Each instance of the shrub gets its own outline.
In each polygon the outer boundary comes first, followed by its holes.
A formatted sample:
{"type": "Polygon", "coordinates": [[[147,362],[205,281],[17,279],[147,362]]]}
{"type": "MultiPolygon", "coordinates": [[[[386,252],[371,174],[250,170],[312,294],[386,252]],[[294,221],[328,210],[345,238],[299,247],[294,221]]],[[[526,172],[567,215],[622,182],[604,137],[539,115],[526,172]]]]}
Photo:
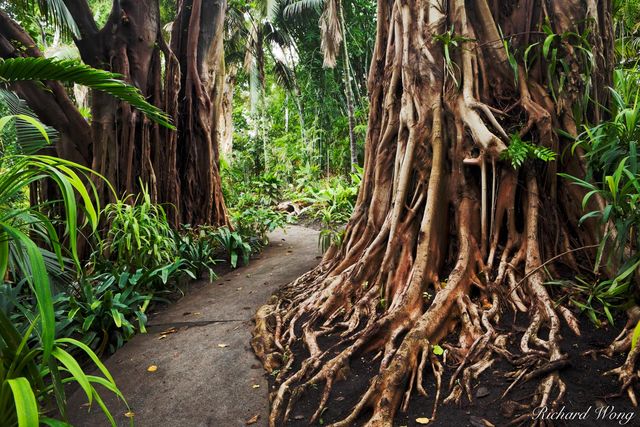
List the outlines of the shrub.
{"type": "Polygon", "coordinates": [[[230,231],[228,227],[222,227],[217,230],[216,238],[225,250],[229,258],[229,262],[233,268],[237,268],[238,259],[242,258],[244,265],[248,263],[251,252],[251,248],[249,244],[243,240],[242,236],[236,232],[230,231]]]}
{"type": "Polygon", "coordinates": [[[149,193],[143,185],[143,192],[130,204],[131,196],[105,206],[104,215],[108,224],[104,239],[100,241],[99,251],[96,255],[98,260],[102,259],[111,262],[115,269],[126,267],[130,271],[134,271],[139,268],[153,269],[159,266],[173,263],[176,252],[176,243],[164,209],[159,205],[152,203],[149,193]]]}

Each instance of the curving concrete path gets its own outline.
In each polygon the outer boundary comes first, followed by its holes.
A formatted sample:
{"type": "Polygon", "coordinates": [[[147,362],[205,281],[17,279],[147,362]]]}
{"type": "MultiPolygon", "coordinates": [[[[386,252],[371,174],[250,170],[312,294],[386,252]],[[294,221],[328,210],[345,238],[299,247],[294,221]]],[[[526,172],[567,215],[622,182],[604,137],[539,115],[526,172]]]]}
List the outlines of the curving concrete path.
{"type": "MultiPolygon", "coordinates": [[[[105,362],[133,411],[135,426],[172,427],[225,427],[242,426],[259,416],[253,426],[265,426],[268,412],[268,385],[261,366],[253,354],[249,345],[253,314],[275,290],[317,265],[319,261],[318,231],[292,225],[284,234],[281,230],[270,235],[271,244],[247,266],[233,271],[211,283],[196,284],[185,297],[152,318],[147,327],[149,333],[137,335],[105,362]],[[156,372],[147,372],[150,365],[157,365],[156,372]]],[[[109,426],[108,421],[96,403],[89,412],[82,389],[69,397],[69,418],[74,426],[109,426]]],[[[126,407],[105,389],[102,396],[120,426],[130,425],[126,407]]]]}

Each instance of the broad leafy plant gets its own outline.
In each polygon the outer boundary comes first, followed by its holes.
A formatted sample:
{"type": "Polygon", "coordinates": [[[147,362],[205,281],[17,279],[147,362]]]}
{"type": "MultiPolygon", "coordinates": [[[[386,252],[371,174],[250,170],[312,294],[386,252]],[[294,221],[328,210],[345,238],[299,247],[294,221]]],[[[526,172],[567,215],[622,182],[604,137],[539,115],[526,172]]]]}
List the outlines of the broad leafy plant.
{"type": "Polygon", "coordinates": [[[217,239],[217,234],[216,229],[210,226],[201,226],[197,228],[193,228],[188,225],[183,225],[179,231],[174,231],[174,238],[176,242],[176,247],[179,257],[184,260],[185,266],[189,270],[198,278],[206,273],[210,281],[215,280],[217,276],[213,268],[220,261],[217,256],[220,249],[220,244],[217,239]]]}
{"type": "MultiPolygon", "coordinates": [[[[71,259],[79,266],[76,242],[80,225],[80,209],[88,228],[96,230],[99,209],[92,200],[91,193],[86,187],[90,170],[68,161],[43,155],[33,156],[13,155],[2,159],[0,178],[0,277],[11,282],[25,282],[36,299],[37,313],[24,329],[12,322],[7,312],[0,310],[0,425],[36,426],[40,424],[59,425],[56,421],[40,415],[42,409],[53,396],[61,416],[66,417],[65,383],[77,382],[91,403],[95,401],[101,407],[113,425],[114,420],[94,387],[99,384],[122,397],[112,377],[91,349],[84,344],[71,338],[56,338],[56,321],[50,280],[41,246],[47,246],[55,256],[59,264],[64,266],[62,238],[66,238],[71,259]],[[31,206],[25,203],[17,203],[27,187],[47,178],[57,187],[60,194],[60,203],[65,217],[60,218],[64,228],[64,235],[59,234],[56,227],[57,223],[43,214],[40,206],[31,206]],[[86,375],[70,352],[72,349],[83,352],[101,371],[101,376],[86,375]]],[[[34,120],[32,124],[41,131],[43,138],[47,139],[46,130],[34,120]]],[[[0,123],[1,128],[15,118],[1,118],[0,123]]],[[[20,118],[29,121],[33,119],[20,118]]]]}
{"type": "Polygon", "coordinates": [[[151,294],[140,290],[138,284],[143,275],[141,271],[133,274],[125,271],[118,275],[110,272],[103,273],[82,279],[78,295],[71,295],[68,299],[68,319],[74,322],[77,326],[77,331],[81,334],[83,342],[95,350],[98,355],[102,355],[107,350],[112,353],[119,348],[137,332],[145,333],[147,318],[145,312],[152,298],[151,294]]]}
{"type": "Polygon", "coordinates": [[[249,258],[251,254],[251,248],[249,244],[243,240],[242,236],[238,232],[232,231],[227,227],[220,227],[217,231],[216,238],[225,250],[229,259],[230,265],[234,268],[236,268],[238,264],[238,260],[241,259],[245,265],[249,262],[249,258]]]}

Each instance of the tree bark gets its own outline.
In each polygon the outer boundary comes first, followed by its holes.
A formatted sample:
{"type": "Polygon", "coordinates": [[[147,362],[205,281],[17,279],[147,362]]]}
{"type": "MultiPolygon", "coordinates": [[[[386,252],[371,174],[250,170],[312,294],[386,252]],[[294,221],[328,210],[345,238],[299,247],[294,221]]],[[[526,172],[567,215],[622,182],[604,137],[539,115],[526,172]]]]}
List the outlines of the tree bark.
{"type": "MultiPolygon", "coordinates": [[[[252,346],[269,372],[279,369],[270,418],[271,427],[286,422],[294,405],[311,386],[324,385],[313,421],[317,420],[329,401],[333,383],[348,376],[350,360],[363,355],[378,371],[356,406],[334,425],[351,426],[358,420],[369,426],[391,426],[398,408],[406,409],[413,390],[426,395],[424,378],[432,372],[436,398],[433,418],[442,392],[449,393],[444,402],[458,402],[464,397],[472,401],[472,382],[500,357],[515,361],[514,348],[530,359],[527,371],[559,366],[564,356],[558,331],[563,320],[578,334],[578,323],[569,310],[555,306],[544,284],[542,262],[563,252],[593,243],[601,231],[594,220],[578,227],[583,191],[555,177],[558,170],[581,176],[584,169],[579,155],[547,163],[530,158],[516,171],[503,154],[512,140],[508,133],[557,151],[568,143],[555,129],[575,134],[579,122],[599,117],[598,105],[607,105],[605,86],[610,81],[612,62],[611,6],[608,1],[579,0],[550,2],[523,0],[513,2],[414,0],[378,0],[376,45],[369,74],[370,114],[365,146],[364,175],[357,202],[341,246],[330,248],[319,266],[284,288],[274,302],[258,310],[252,346]],[[566,37],[552,46],[568,65],[562,91],[542,52],[541,27],[548,21],[556,34],[587,34],[594,61],[581,54],[576,41],[566,37]],[[529,314],[528,329],[523,333],[507,333],[494,327],[507,310],[529,314]],[[443,364],[433,352],[434,344],[446,348],[448,362],[458,364],[446,391],[441,388],[443,364]],[[586,117],[575,117],[573,111],[585,89],[585,80],[591,81],[593,98],[582,105],[586,117]],[[452,64],[444,58],[443,36],[452,28],[458,46],[448,45],[452,64]],[[300,339],[310,357],[298,362],[291,346],[300,339]],[[538,57],[524,66],[523,52],[536,41],[538,57]],[[444,340],[454,332],[455,340],[444,340]]],[[[557,370],[548,368],[531,405],[555,404],[562,401],[566,387],[557,370]]],[[[570,252],[545,266],[556,276],[562,263],[574,269],[577,263],[570,252]]]]}
{"type": "Polygon", "coordinates": [[[220,152],[221,156],[230,161],[233,148],[233,132],[234,128],[233,123],[233,98],[237,75],[237,67],[233,65],[228,68],[225,78],[220,117],[220,126],[218,126],[220,145],[220,152]]]}
{"type": "Polygon", "coordinates": [[[173,26],[171,46],[178,60],[167,68],[168,77],[181,70],[178,112],[178,132],[176,140],[171,142],[172,150],[176,150],[179,161],[177,166],[180,177],[180,192],[179,217],[182,223],[228,225],[226,207],[222,196],[219,166],[220,118],[225,75],[223,35],[226,0],[184,0],[179,2],[178,14],[173,26]]]}

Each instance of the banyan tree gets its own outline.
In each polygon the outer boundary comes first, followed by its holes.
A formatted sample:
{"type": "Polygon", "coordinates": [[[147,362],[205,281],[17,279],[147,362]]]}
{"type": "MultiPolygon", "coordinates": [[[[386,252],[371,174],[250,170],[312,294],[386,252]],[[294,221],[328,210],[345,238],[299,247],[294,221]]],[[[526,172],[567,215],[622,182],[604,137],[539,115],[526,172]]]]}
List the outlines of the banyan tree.
{"type": "MultiPolygon", "coordinates": [[[[332,398],[332,389],[338,380],[349,381],[350,365],[356,357],[366,357],[377,372],[355,406],[336,425],[391,426],[398,410],[406,409],[413,393],[435,393],[436,405],[473,398],[470,391],[479,376],[501,358],[513,363],[515,372],[536,374],[540,382],[530,407],[561,403],[567,388],[559,371],[566,358],[560,333],[562,322],[579,334],[579,323],[568,308],[555,304],[545,283],[548,274],[559,277],[577,269],[577,263],[593,257],[602,229],[594,219],[581,222],[584,189],[558,176],[559,172],[584,177],[585,167],[581,152],[568,149],[584,123],[596,123],[605,113],[613,60],[611,2],[584,0],[553,1],[435,0],[378,0],[377,37],[368,80],[370,104],[363,179],[354,213],[346,228],[342,244],[329,249],[319,266],[291,283],[258,311],[252,345],[268,371],[276,374],[277,389],[272,396],[270,425],[281,425],[312,387],[321,390],[312,422],[318,419],[332,398]],[[454,366],[451,381],[443,385],[443,371],[454,366]],[[512,328],[514,311],[525,331],[512,328]],[[301,343],[305,350],[297,353],[291,349],[301,343]],[[443,363],[441,352],[446,350],[447,368],[443,363]],[[309,353],[305,360],[297,360],[297,355],[309,353]]],[[[634,372],[632,363],[617,372],[627,388],[634,372]]],[[[590,210],[598,209],[599,200],[590,198],[590,210]]]]}

